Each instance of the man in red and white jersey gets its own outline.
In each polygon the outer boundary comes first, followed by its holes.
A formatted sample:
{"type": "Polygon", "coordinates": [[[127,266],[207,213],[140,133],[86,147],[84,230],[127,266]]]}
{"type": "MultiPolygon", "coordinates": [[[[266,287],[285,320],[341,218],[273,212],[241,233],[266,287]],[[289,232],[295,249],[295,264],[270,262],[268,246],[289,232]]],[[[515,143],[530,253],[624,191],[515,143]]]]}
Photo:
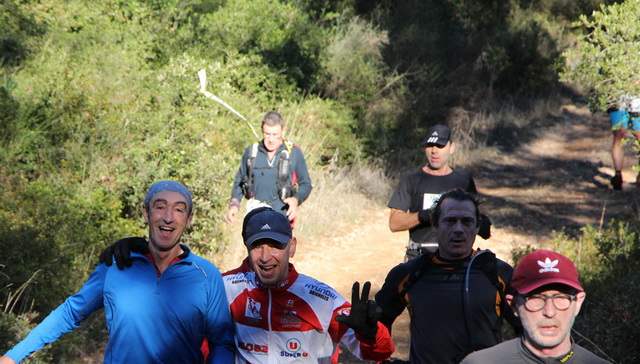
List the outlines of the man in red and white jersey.
{"type": "Polygon", "coordinates": [[[331,287],[310,277],[298,273],[289,260],[294,256],[296,249],[296,238],[292,236],[291,225],[285,216],[266,207],[251,211],[243,221],[243,238],[249,255],[238,268],[223,274],[223,279],[235,328],[235,339],[238,353],[236,363],[284,363],[295,362],[324,363],[337,363],[337,347],[340,342],[359,359],[381,361],[390,357],[395,349],[387,328],[378,321],[380,311],[374,301],[368,299],[370,283],[365,282],[360,296],[359,282],[353,284],[352,305],[331,287]]]}

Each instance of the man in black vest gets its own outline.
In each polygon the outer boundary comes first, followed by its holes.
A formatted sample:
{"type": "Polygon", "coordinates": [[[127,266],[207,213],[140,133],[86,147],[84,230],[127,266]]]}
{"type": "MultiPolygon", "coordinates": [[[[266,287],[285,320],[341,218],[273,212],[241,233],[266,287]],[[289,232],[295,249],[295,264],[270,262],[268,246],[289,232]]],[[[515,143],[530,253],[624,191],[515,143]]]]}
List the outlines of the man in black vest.
{"type": "Polygon", "coordinates": [[[238,220],[236,216],[240,208],[240,202],[243,196],[248,200],[247,210],[266,204],[270,205],[274,210],[286,215],[291,222],[296,217],[299,205],[308,198],[312,190],[312,186],[305,159],[299,147],[284,139],[285,130],[285,122],[282,116],[276,111],[270,111],[263,118],[261,127],[263,135],[263,140],[248,147],[244,153],[232,189],[232,195],[226,217],[227,224],[231,225],[238,220]]]}
{"type": "Polygon", "coordinates": [[[382,310],[380,321],[391,330],[392,324],[407,306],[411,318],[410,327],[411,344],[410,349],[410,363],[422,363],[453,364],[459,362],[470,352],[495,345],[502,341],[501,329],[504,317],[518,333],[522,325],[505,303],[505,294],[509,289],[513,267],[496,257],[491,251],[472,248],[480,225],[480,213],[477,199],[459,188],[443,194],[436,202],[431,219],[438,244],[437,250],[396,266],[389,273],[381,289],[376,295],[376,301],[382,310]]]}

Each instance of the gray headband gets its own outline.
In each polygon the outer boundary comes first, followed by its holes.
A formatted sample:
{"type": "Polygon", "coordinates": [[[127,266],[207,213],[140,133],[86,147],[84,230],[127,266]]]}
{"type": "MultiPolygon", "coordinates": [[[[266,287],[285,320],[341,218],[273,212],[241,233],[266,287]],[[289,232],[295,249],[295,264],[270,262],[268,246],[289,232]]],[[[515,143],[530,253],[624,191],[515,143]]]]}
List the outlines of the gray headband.
{"type": "Polygon", "coordinates": [[[176,192],[183,196],[187,201],[189,212],[193,211],[192,210],[192,197],[190,192],[188,188],[181,183],[169,180],[155,182],[149,189],[147,193],[144,201],[144,205],[147,206],[152,198],[157,194],[164,191],[171,191],[176,192]]]}

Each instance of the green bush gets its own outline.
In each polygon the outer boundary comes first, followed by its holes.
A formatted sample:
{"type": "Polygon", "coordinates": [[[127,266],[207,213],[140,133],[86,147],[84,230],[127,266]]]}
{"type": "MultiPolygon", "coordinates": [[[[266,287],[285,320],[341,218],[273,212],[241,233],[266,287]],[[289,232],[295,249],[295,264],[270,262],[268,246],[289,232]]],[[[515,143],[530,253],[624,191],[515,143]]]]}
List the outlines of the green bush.
{"type": "Polygon", "coordinates": [[[591,341],[585,344],[595,352],[602,351],[619,363],[637,362],[640,358],[640,349],[637,344],[640,339],[640,309],[637,304],[640,300],[640,248],[638,244],[640,237],[640,226],[628,222],[612,220],[605,228],[600,230],[592,227],[585,228],[582,236],[583,244],[595,245],[597,251],[587,269],[581,270],[582,279],[585,283],[587,298],[580,320],[576,322],[576,330],[591,341]]]}
{"type": "MultiPolygon", "coordinates": [[[[23,339],[33,327],[33,321],[36,315],[32,313],[26,313],[19,315],[0,311],[0,352],[4,353],[23,339]]],[[[45,364],[50,361],[40,359],[47,356],[50,348],[45,348],[36,354],[25,363],[38,364],[45,364]]]]}
{"type": "Polygon", "coordinates": [[[590,15],[583,15],[573,25],[583,32],[575,45],[567,49],[563,54],[564,59],[560,66],[562,80],[571,82],[590,93],[590,105],[592,109],[604,111],[608,108],[616,105],[622,95],[640,95],[640,80],[638,76],[637,62],[640,51],[640,25],[636,22],[627,19],[640,17],[640,1],[636,0],[617,2],[607,6],[601,5],[599,10],[594,12],[590,15]]]}

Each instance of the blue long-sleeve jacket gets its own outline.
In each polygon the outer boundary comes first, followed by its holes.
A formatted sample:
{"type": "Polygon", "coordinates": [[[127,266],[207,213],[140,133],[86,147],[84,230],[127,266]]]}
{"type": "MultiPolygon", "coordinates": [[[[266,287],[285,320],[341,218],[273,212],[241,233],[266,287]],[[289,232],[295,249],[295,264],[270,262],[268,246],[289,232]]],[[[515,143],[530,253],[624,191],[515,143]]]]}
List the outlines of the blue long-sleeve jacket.
{"type": "Polygon", "coordinates": [[[207,363],[230,363],[234,361],[235,351],[232,322],[220,273],[216,267],[206,260],[191,253],[186,246],[182,246],[186,253],[180,256],[181,260],[172,263],[159,277],[153,262],[143,255],[132,253],[132,267],[120,271],[115,264],[108,266],[99,264],[80,291],[69,298],[55,310],[23,340],[5,354],[17,362],[75,328],[93,312],[104,307],[110,337],[104,357],[104,363],[203,363],[204,359],[200,349],[204,338],[208,337],[211,354],[207,363]]]}

